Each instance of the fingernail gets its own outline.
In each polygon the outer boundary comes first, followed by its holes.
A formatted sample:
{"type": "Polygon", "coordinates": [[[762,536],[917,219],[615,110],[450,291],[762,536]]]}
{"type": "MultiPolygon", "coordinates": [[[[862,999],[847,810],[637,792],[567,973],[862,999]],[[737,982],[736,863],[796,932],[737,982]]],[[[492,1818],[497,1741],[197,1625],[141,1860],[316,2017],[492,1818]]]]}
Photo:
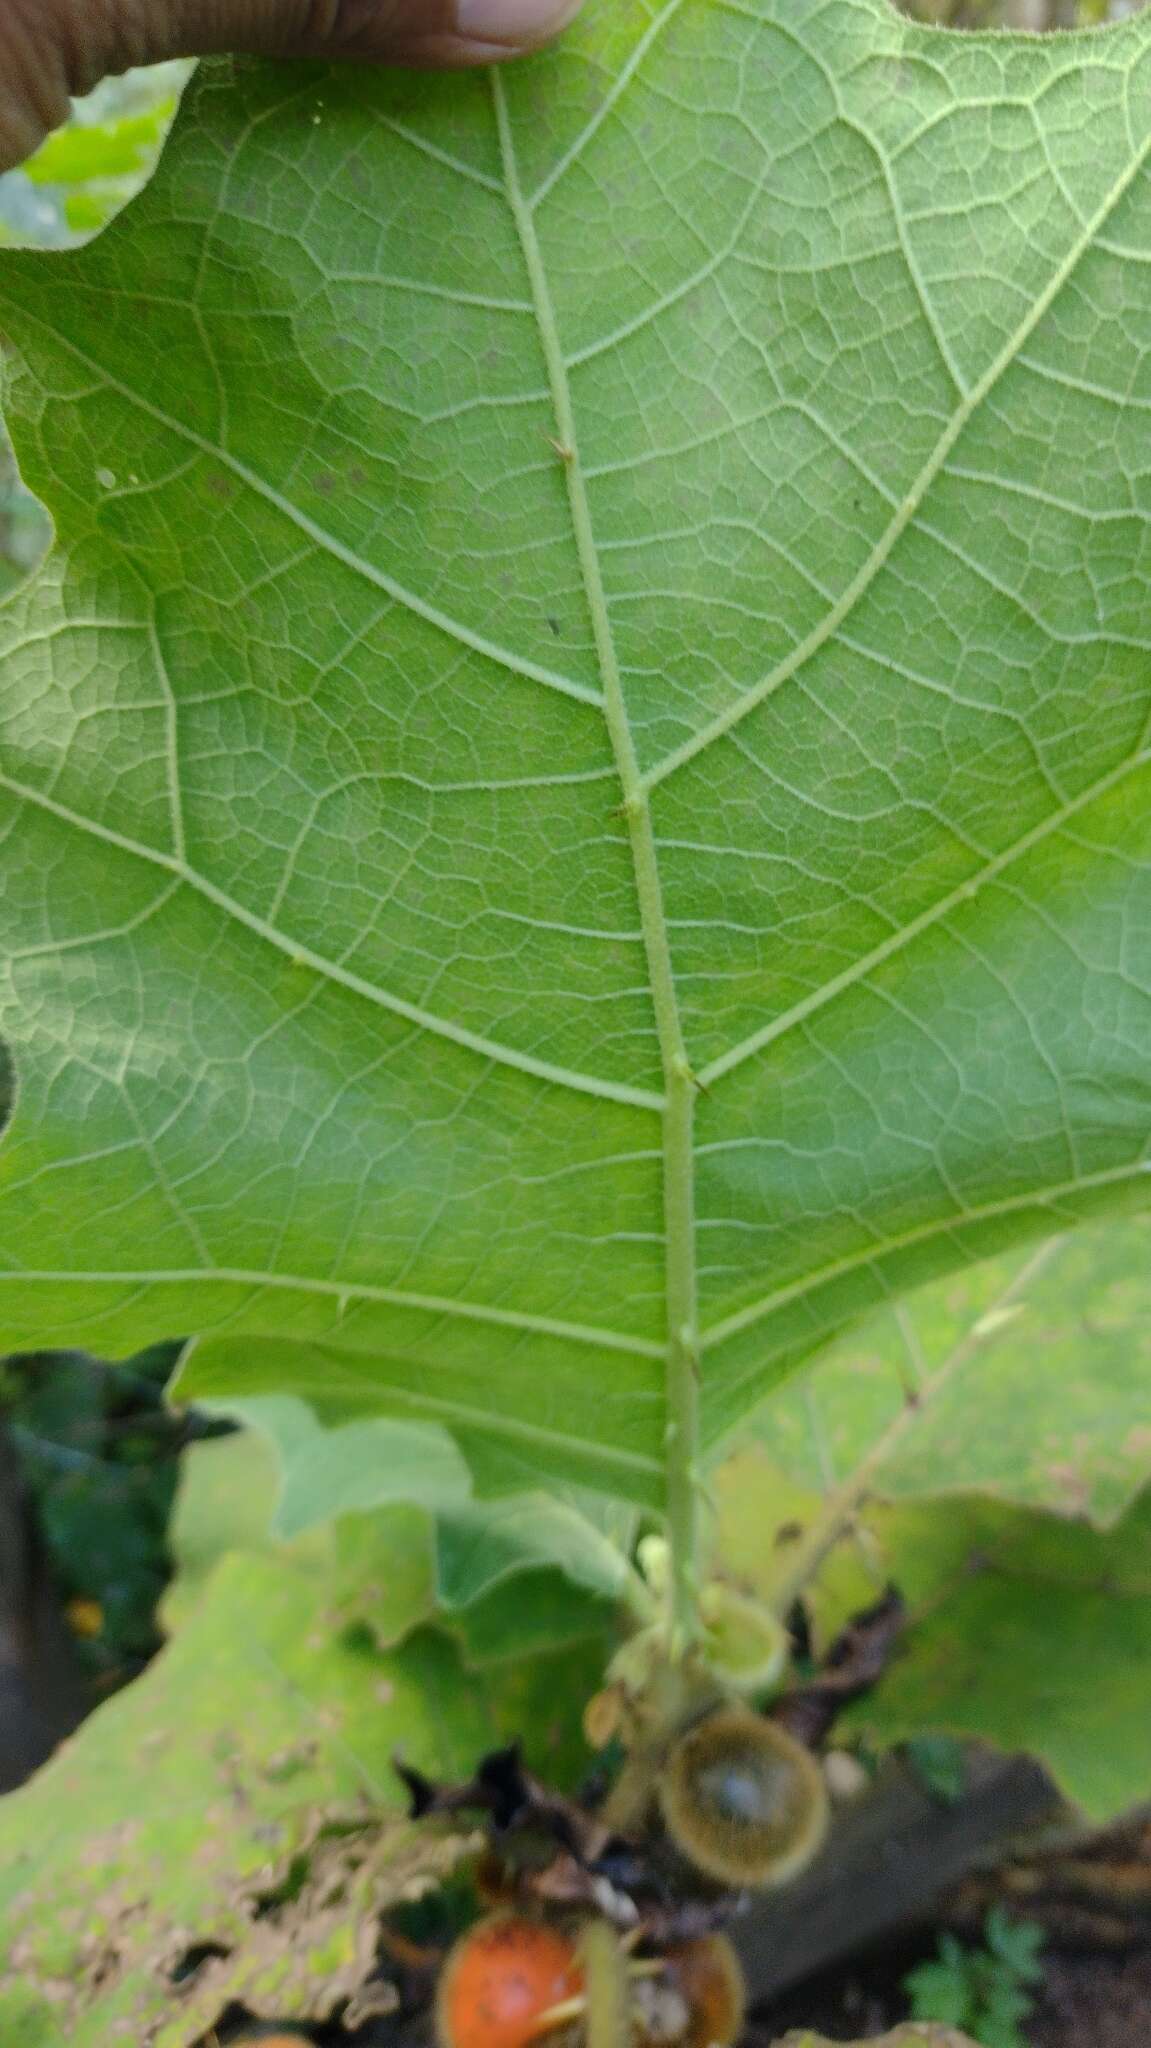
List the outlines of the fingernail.
{"type": "Polygon", "coordinates": [[[560,32],[579,10],[581,0],[458,0],[457,11],[458,32],[467,39],[509,46],[529,47],[549,39],[560,32]]]}

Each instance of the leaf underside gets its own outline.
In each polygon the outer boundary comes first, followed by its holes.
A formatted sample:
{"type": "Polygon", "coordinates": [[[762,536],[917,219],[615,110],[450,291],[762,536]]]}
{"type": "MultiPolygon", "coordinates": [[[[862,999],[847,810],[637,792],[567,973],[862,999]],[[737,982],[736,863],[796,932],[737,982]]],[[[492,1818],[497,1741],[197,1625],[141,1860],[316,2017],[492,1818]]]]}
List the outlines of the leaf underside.
{"type": "Polygon", "coordinates": [[[449,1426],[488,1485],[572,1479],[641,1503],[663,1497],[667,1308],[698,1290],[708,1445],[813,1348],[877,1300],[1018,1240],[1145,1200],[1151,967],[1148,538],[1151,25],[1047,41],[929,33],[868,0],[672,0],[662,9],[594,3],[563,48],[494,82],[222,64],[201,71],[156,180],[126,217],[81,254],[0,264],[3,327],[17,351],[7,402],[24,474],[55,515],[56,551],[2,613],[0,1012],[21,1092],[0,1168],[2,1344],[89,1341],[108,1354],[164,1333],[199,1333],[186,1391],[301,1393],[332,1419],[381,1410],[449,1426]],[[699,1081],[694,1128],[661,1113],[678,1033],[699,1081]]]}

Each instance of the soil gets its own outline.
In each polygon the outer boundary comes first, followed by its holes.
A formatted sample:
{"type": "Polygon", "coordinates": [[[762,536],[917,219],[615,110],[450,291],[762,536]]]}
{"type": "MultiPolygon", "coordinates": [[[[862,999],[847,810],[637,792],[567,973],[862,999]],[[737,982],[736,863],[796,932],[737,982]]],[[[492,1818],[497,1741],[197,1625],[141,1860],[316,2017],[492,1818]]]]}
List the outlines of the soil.
{"type": "MultiPolygon", "coordinates": [[[[1151,2040],[1151,1948],[1119,1956],[1052,1950],[1047,1958],[1043,1984],[1038,1988],[1036,2010],[1023,2029],[1029,2048],[1147,2048],[1151,2040]]],[[[931,1944],[886,1950],[795,1991],[755,2013],[754,2048],[764,2048],[792,2028],[810,2027],[834,2041],[858,2041],[880,2036],[911,2015],[900,1986],[903,1974],[935,1946],[931,1944]]]]}
{"type": "Polygon", "coordinates": [[[1151,1950],[1122,1958],[1093,1956],[1052,1956],[1044,1980],[1042,2003],[1029,2034],[1034,2048],[1132,2048],[1151,2040],[1151,1950]]]}

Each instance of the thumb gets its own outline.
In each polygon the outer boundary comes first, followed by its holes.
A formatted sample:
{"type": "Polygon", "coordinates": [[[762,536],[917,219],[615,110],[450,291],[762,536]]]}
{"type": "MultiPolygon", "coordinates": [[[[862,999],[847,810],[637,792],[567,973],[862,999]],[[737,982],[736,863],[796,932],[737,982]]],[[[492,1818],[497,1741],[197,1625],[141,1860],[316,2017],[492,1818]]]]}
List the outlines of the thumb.
{"type": "Polygon", "coordinates": [[[155,42],[157,16],[166,16],[165,55],[197,55],[226,50],[289,56],[438,66],[494,62],[532,49],[554,36],[576,12],[580,0],[170,0],[159,8],[154,0],[119,0],[121,11],[136,18],[141,35],[155,42]]]}
{"type": "Polygon", "coordinates": [[[441,68],[499,62],[537,47],[558,33],[577,11],[581,0],[0,0],[0,172],[22,161],[68,113],[70,95],[86,94],[105,74],[174,57],[191,57],[226,52],[441,68]]]}

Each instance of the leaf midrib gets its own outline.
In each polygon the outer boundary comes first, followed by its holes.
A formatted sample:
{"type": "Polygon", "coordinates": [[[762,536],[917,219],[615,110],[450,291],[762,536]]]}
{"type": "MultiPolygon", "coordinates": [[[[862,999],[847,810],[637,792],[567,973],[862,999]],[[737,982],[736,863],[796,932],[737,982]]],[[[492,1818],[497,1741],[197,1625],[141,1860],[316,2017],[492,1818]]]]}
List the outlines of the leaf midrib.
{"type": "Polygon", "coordinates": [[[651,1004],[664,1081],[662,1117],[664,1294],[666,1317],[664,1452],[665,1513],[670,1541],[670,1614],[686,1640],[692,1640],[698,1627],[697,1574],[700,1533],[699,1451],[700,1447],[700,1364],[694,1187],[694,1118],[697,1083],[687,1054],[649,800],[643,790],[587,490],[569,374],[535,216],[520,184],[510,111],[500,70],[494,66],[489,75],[507,196],[529,282],[554,411],[558,457],[563,469],[573,538],[600,668],[602,711],[618,773],[650,985],[651,1004]]]}
{"type": "MultiPolygon", "coordinates": [[[[453,1038],[488,1057],[523,1069],[560,1085],[629,1102],[662,1113],[665,1099],[649,1091],[636,1090],[540,1062],[464,1029],[420,1012],[327,962],[272,929],[260,929],[260,921],[181,862],[117,835],[5,777],[6,785],[20,798],[44,807],[80,829],[120,845],[124,850],[152,862],[198,890],[271,943],[330,978],[344,982],[354,992],[410,1017],[425,1028],[453,1038]]],[[[817,631],[821,642],[831,636],[842,619],[883,565],[896,541],[913,516],[924,493],[944,465],[948,453],[975,410],[1011,363],[1020,358],[1020,351],[1080,261],[1097,239],[1099,226],[1118,203],[1146,161],[1151,144],[1150,138],[1115,184],[1094,217],[1056,271],[1014,335],[956,413],[931,457],[932,475],[926,479],[924,470],[872,556],[866,583],[851,585],[817,631]]],[[[251,488],[271,499],[282,513],[304,529],[318,546],[340,554],[343,546],[320,528],[304,523],[307,517],[264,481],[206,439],[194,434],[109,374],[48,323],[39,321],[57,341],[129,402],[149,412],[168,429],[194,442],[204,453],[232,467],[251,488]]],[[[1058,826],[1066,813],[1047,818],[1027,839],[998,857],[979,877],[970,880],[863,960],[815,993],[803,1007],[803,1015],[832,1001],[848,983],[859,980],[893,950],[913,942],[926,923],[934,923],[992,872],[997,871],[1028,844],[1058,826]]],[[[481,636],[471,636],[467,644],[517,673],[564,691],[602,709],[602,699],[572,680],[544,670],[484,641],[481,636]]],[[[994,1205],[987,1211],[966,1211],[929,1228],[928,1235],[949,1229],[983,1214],[1001,1213],[1006,1209],[1057,1198],[1061,1194],[1145,1170],[1141,1167],[1120,1169],[1115,1174],[1083,1177],[1058,1189],[1035,1191],[1008,1203],[994,1205]]],[[[817,1287],[828,1277],[827,1273],[808,1276],[794,1288],[783,1289],[713,1326],[708,1335],[709,1346],[714,1346],[778,1304],[817,1287]]],[[[751,710],[769,690],[788,678],[777,670],[698,736],[690,744],[691,755],[697,753],[751,710]]],[[[706,1073],[715,1080],[770,1041],[800,1017],[795,1012],[775,1021],[712,1064],[706,1073]]],[[[413,594],[392,585],[350,550],[342,550],[349,566],[379,582],[397,602],[408,603],[413,594]]],[[[1070,809],[1075,809],[1148,758],[1142,754],[1125,761],[1095,788],[1076,799],[1070,809]]],[[[417,599],[413,606],[434,624],[460,638],[468,638],[470,631],[417,599]]],[[[655,766],[642,780],[650,789],[683,763],[684,749],[655,766]]],[[[780,668],[791,674],[815,651],[808,638],[780,668]]],[[[652,25],[644,39],[646,45],[679,8],[677,0],[652,25]]],[[[891,1249],[897,1241],[893,1239],[882,1247],[870,1247],[865,1261],[848,1261],[828,1271],[837,1272],[873,1259],[879,1250],[891,1249]]],[[[532,205],[544,198],[554,179],[550,177],[534,196],[532,205]]],[[[487,1315],[492,1312],[459,1304],[459,1312],[487,1315]]],[[[484,178],[481,182],[496,189],[495,181],[484,178]]],[[[360,1289],[337,1290],[354,1296],[360,1289]]],[[[629,76],[639,66],[633,63],[629,76]]],[[[657,1356],[661,1347],[652,1347],[657,1356]]]]}

